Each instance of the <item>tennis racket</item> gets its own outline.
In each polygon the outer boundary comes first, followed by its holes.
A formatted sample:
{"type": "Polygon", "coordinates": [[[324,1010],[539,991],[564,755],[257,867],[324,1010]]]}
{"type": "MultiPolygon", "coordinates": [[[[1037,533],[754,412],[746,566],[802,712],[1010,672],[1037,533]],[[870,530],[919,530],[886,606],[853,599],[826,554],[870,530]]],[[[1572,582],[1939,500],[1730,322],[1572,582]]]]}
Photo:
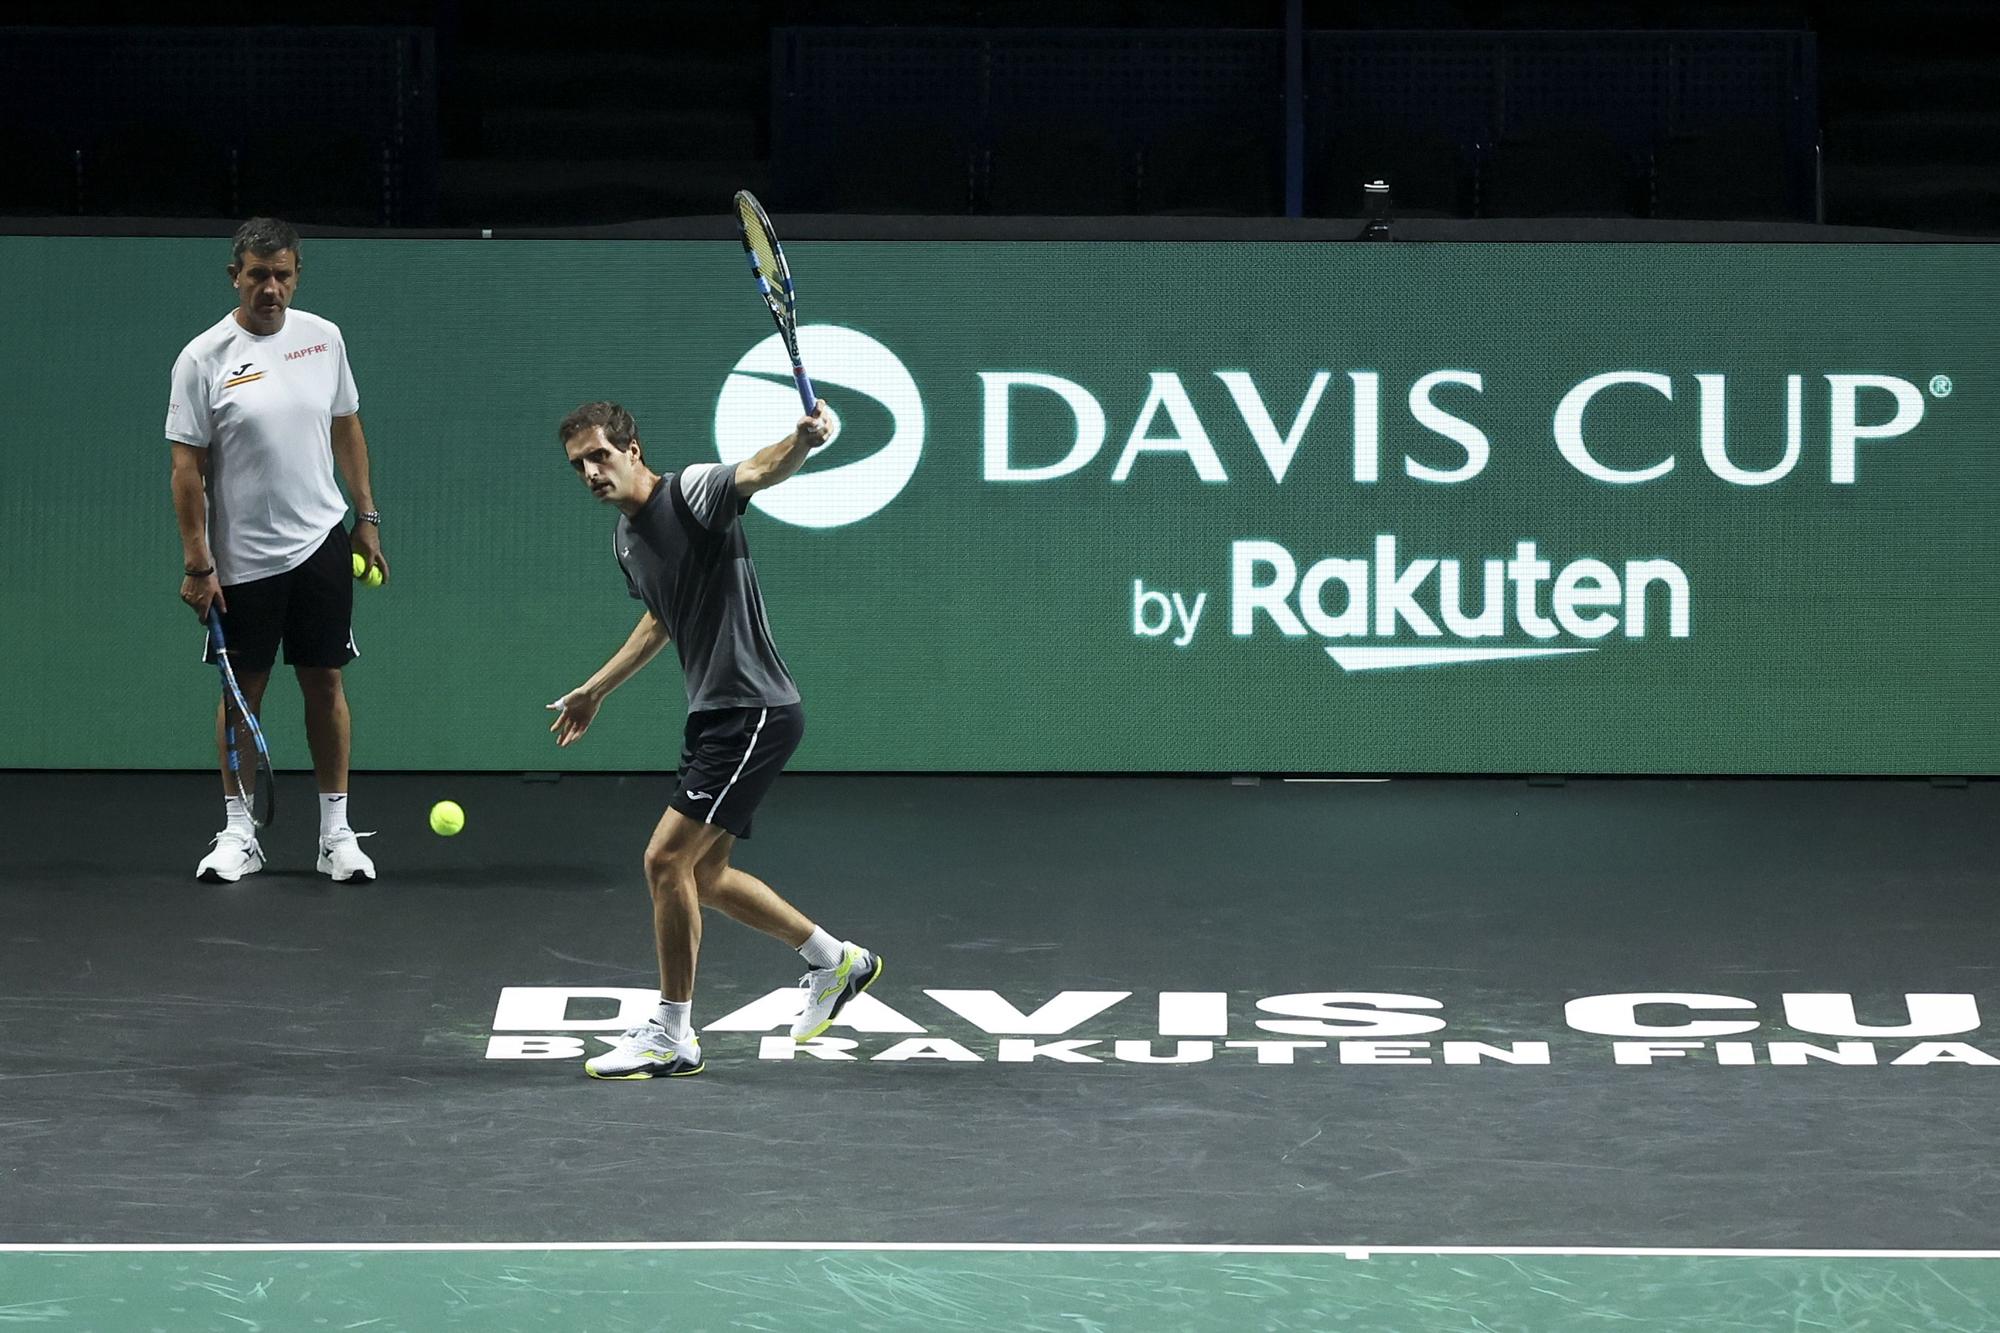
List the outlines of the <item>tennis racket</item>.
{"type": "Polygon", "coordinates": [[[230,782],[244,802],[255,825],[260,828],[269,826],[275,819],[275,783],[267,746],[256,717],[247,704],[234,674],[221,624],[220,612],[211,605],[208,626],[212,654],[222,676],[226,750],[230,782]],[[254,746],[256,761],[251,787],[245,787],[238,741],[238,718],[242,722],[254,746]]]}
{"type": "Polygon", "coordinates": [[[734,197],[742,243],[761,298],[774,319],[791,360],[795,382],[807,415],[814,414],[818,401],[802,363],[798,346],[794,288],[788,266],[765,210],[749,191],[738,191],[734,197]]]}

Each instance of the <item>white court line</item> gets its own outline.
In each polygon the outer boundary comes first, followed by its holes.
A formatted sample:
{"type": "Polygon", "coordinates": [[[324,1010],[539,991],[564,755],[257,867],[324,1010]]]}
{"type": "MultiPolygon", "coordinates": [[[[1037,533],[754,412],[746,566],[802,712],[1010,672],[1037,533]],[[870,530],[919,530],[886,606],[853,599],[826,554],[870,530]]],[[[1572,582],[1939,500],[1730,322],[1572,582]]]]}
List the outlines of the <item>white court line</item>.
{"type": "Polygon", "coordinates": [[[1950,1259],[2000,1260],[2000,1250],[1796,1249],[1652,1247],[1425,1246],[1363,1246],[1252,1244],[1102,1244],[1090,1243],[710,1241],[587,1241],[581,1242],[377,1242],[52,1244],[0,1243],[0,1253],[301,1253],[420,1252],[729,1252],[734,1251],[869,1252],[1286,1255],[1338,1256],[1357,1260],[1379,1255],[1407,1255],[1945,1260],[1950,1259]]]}

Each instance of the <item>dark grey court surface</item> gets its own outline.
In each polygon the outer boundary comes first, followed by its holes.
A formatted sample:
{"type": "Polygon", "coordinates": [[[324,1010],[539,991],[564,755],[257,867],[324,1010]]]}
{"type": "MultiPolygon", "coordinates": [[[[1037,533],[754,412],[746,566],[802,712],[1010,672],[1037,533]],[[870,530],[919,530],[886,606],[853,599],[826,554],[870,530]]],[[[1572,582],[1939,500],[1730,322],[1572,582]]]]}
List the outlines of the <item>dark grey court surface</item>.
{"type": "MultiPolygon", "coordinates": [[[[589,1022],[615,1022],[618,997],[512,995],[542,1029],[495,1032],[505,988],[646,992],[656,983],[638,855],[668,791],[662,779],[361,776],[353,798],[382,882],[338,887],[313,875],[310,781],[286,775],[287,821],[268,838],[273,870],[233,887],[192,882],[216,805],[207,778],[0,774],[9,868],[0,899],[0,1242],[799,1240],[1991,1249],[2000,1246],[1999,783],[1601,780],[1545,788],[1499,779],[1237,786],[1223,780],[787,777],[737,858],[833,930],[884,952],[890,967],[860,1025],[794,1059],[769,1006],[705,1036],[709,1073],[668,1083],[592,1083],[574,1058],[493,1058],[598,1046],[589,1022]],[[1679,1051],[1598,1032],[1625,994],[1684,998],[1625,1006],[1642,1025],[1744,1023],[1679,1051]],[[467,807],[466,834],[434,838],[422,812],[445,795],[467,807]]],[[[731,922],[710,918],[695,1014],[711,1025],[796,980],[797,956],[731,922]]]]}

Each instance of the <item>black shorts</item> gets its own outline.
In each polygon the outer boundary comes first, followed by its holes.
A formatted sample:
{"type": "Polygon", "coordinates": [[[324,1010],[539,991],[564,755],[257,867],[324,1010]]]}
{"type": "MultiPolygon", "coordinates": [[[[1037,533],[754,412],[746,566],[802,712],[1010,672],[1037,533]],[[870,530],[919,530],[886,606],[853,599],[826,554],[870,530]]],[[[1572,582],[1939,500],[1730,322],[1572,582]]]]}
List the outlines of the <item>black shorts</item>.
{"type": "Polygon", "coordinates": [[[359,655],[352,636],[353,579],[351,542],[345,529],[337,525],[304,564],[284,573],[223,588],[228,608],[221,621],[234,669],[240,674],[265,674],[272,669],[281,642],[288,666],[339,669],[359,655]]]}
{"type": "Polygon", "coordinates": [[[716,825],[742,839],[750,836],[753,814],[802,739],[805,718],[799,704],[708,710],[688,714],[679,774],[680,786],[668,805],[696,822],[716,825]]]}

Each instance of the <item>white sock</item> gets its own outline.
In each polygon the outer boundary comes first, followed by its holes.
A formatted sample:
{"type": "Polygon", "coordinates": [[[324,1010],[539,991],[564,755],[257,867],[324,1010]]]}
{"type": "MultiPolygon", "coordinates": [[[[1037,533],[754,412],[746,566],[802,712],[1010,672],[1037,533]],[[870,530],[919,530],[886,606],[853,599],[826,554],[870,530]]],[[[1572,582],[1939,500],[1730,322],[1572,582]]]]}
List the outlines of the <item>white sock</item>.
{"type": "Polygon", "coordinates": [[[254,837],[255,829],[247,804],[240,796],[225,797],[226,829],[247,838],[254,837]]]}
{"type": "Polygon", "coordinates": [[[812,934],[797,950],[813,969],[823,969],[836,967],[844,955],[844,944],[816,925],[812,934]]]}
{"type": "Polygon", "coordinates": [[[320,838],[325,839],[350,829],[348,818],[348,797],[346,793],[323,793],[319,793],[320,824],[320,838]]]}
{"type": "Polygon", "coordinates": [[[665,1030],[670,1041],[678,1044],[691,1040],[691,1001],[683,1002],[667,1001],[663,997],[656,1012],[655,1019],[665,1030]]]}

